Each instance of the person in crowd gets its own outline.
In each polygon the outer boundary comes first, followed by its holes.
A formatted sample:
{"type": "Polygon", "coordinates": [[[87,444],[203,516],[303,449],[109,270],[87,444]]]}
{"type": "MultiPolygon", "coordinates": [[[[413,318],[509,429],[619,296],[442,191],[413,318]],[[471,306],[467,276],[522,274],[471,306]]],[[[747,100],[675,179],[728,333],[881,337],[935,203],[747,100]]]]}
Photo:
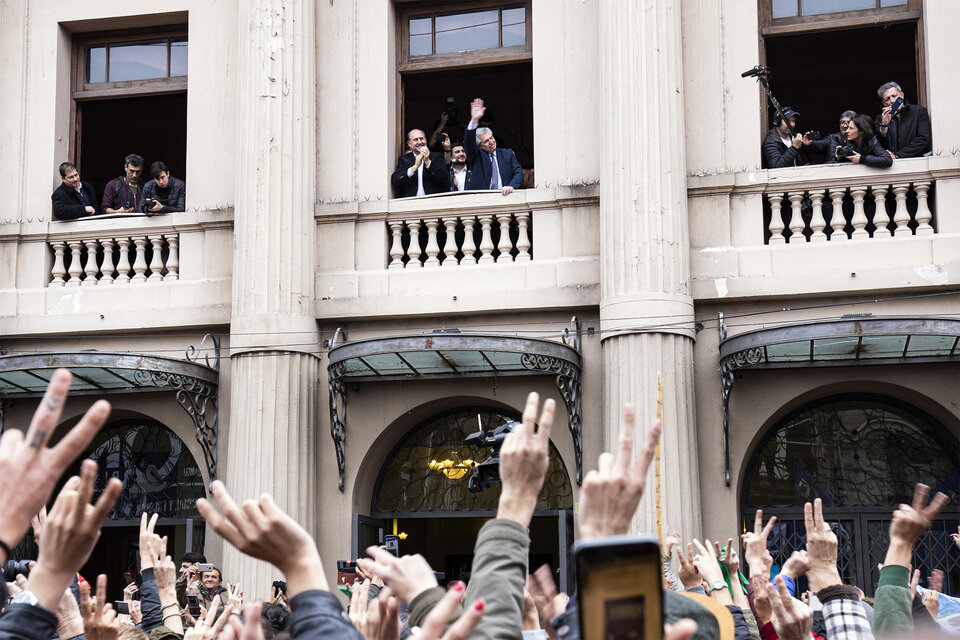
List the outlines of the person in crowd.
{"type": "Polygon", "coordinates": [[[762,143],[762,168],[770,169],[808,164],[809,160],[803,150],[804,136],[798,133],[791,137],[791,127],[796,131],[797,118],[801,115],[788,105],[782,108],[783,118],[778,112],[773,119],[773,126],[762,143]]]}
{"type": "Polygon", "coordinates": [[[803,139],[803,143],[809,151],[823,155],[827,164],[838,162],[835,152],[836,148],[842,145],[846,139],[846,134],[847,128],[852,118],[857,115],[855,111],[851,110],[845,110],[841,115],[839,121],[839,131],[829,134],[819,140],[812,140],[805,134],[803,139]]]}
{"type": "Polygon", "coordinates": [[[196,590],[200,600],[201,606],[208,610],[212,608],[216,609],[220,612],[229,602],[229,593],[227,588],[223,586],[221,570],[215,567],[210,571],[205,571],[200,574],[199,579],[199,588],[196,590]]]}
{"type": "Polygon", "coordinates": [[[487,127],[480,127],[479,124],[486,111],[483,100],[478,98],[471,103],[471,119],[465,132],[464,145],[467,161],[471,174],[466,186],[467,190],[499,190],[505,197],[523,185],[523,175],[521,167],[512,149],[498,149],[493,131],[487,127]]]}
{"type": "Polygon", "coordinates": [[[880,143],[889,153],[892,158],[912,158],[927,155],[932,149],[931,123],[927,109],[922,106],[908,103],[899,84],[893,81],[882,84],[877,93],[884,108],[875,120],[875,126],[880,143]],[[894,109],[897,104],[901,105],[894,109]]]}
{"type": "Polygon", "coordinates": [[[452,147],[451,154],[451,161],[449,166],[450,180],[450,191],[465,191],[471,176],[471,172],[467,165],[467,159],[464,144],[457,144],[452,147]]]}
{"type": "Polygon", "coordinates": [[[142,168],[144,163],[143,156],[136,154],[130,154],[125,157],[124,170],[125,174],[108,182],[103,195],[101,207],[103,213],[128,213],[142,210],[143,193],[141,179],[142,168]]]}
{"type": "Polygon", "coordinates": [[[402,154],[398,159],[396,169],[392,175],[391,180],[397,197],[419,196],[445,192],[449,190],[448,186],[449,182],[442,153],[432,153],[427,145],[426,137],[423,131],[418,129],[413,129],[408,133],[407,140],[408,152],[402,154]]]}
{"type": "Polygon", "coordinates": [[[190,582],[199,580],[199,571],[197,567],[197,563],[207,563],[206,559],[203,554],[195,552],[187,552],[182,556],[180,565],[179,576],[176,583],[177,597],[178,602],[181,608],[187,607],[186,595],[188,586],[190,582]]]}
{"type": "Polygon", "coordinates": [[[75,165],[69,162],[64,162],[59,165],[59,172],[62,182],[51,196],[54,218],[58,220],[69,220],[97,214],[96,200],[93,188],[89,183],[82,182],[78,171],[75,165]]]}
{"type": "Polygon", "coordinates": [[[845,144],[835,149],[834,156],[839,161],[845,161],[877,168],[888,168],[892,166],[894,160],[883,148],[878,139],[874,134],[870,118],[862,114],[858,114],[851,119],[847,126],[845,144]]]}
{"type": "Polygon", "coordinates": [[[185,185],[184,181],[171,176],[169,169],[165,163],[160,160],[151,164],[151,173],[153,178],[143,186],[143,212],[147,215],[178,212],[185,212],[185,185]]]}

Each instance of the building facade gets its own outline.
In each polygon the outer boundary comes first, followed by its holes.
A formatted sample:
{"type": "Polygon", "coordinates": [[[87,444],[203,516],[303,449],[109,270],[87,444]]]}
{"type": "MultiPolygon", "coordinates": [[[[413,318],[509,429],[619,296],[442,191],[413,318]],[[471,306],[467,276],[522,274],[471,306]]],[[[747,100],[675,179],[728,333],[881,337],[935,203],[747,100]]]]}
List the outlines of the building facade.
{"type": "Polygon", "coordinates": [[[665,434],[634,530],[724,539],[739,534],[756,507],[781,515],[776,552],[802,541],[802,501],[821,496],[839,527],[845,576],[868,585],[891,509],[920,480],[954,497],[918,562],[960,585],[960,558],[945,536],[960,518],[960,215],[960,126],[950,114],[960,95],[952,38],[960,9],[946,0],[863,2],[486,1],[447,4],[401,0],[167,2],[162,13],[128,13],[107,2],[3,0],[1,7],[0,185],[9,197],[0,219],[0,410],[6,429],[26,426],[51,367],[69,365],[82,392],[68,402],[64,429],[99,395],[114,403],[111,431],[90,452],[107,472],[127,479],[125,495],[92,569],[115,571],[134,555],[136,510],[158,509],[179,553],[200,547],[250,594],[266,595],[275,571],[243,557],[206,531],[189,503],[217,476],[242,498],[268,491],[317,537],[332,582],[337,564],[390,533],[407,533],[400,550],[422,553],[451,579],[468,574],[474,533],[495,508],[495,493],[464,490],[474,464],[491,451],[459,442],[466,434],[516,419],[528,390],[559,400],[551,470],[531,531],[533,561],[550,562],[564,582],[580,480],[617,441],[622,403],[636,403],[638,440],[660,414],[665,434]],[[879,114],[876,88],[891,78],[932,116],[933,153],[879,170],[847,163],[760,170],[760,144],[772,117],[763,90],[740,73],[760,62],[771,67],[773,93],[803,114],[799,128],[830,131],[843,109],[879,114]],[[451,137],[463,136],[471,99],[484,97],[499,145],[513,148],[525,172],[526,189],[393,198],[389,175],[412,127],[432,134],[444,112],[451,137]],[[60,184],[56,166],[69,159],[100,195],[132,151],[165,163],[187,183],[187,212],[156,216],[102,216],[74,221],[52,221],[49,194],[60,184]],[[877,38],[887,38],[882,61],[851,54],[877,38]]]}

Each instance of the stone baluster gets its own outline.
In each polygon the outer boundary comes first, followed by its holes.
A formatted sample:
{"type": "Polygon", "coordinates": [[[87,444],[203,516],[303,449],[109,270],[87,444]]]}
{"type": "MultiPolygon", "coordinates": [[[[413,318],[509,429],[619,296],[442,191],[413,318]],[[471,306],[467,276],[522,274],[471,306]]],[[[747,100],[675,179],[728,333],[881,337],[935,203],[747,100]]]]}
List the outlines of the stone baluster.
{"type": "Polygon", "coordinates": [[[475,255],[476,251],[476,246],[474,238],[474,234],[475,216],[467,216],[462,218],[462,222],[464,227],[464,239],[462,249],[463,256],[460,265],[468,264],[473,265],[477,264],[477,259],[475,255]]]}
{"type": "Polygon", "coordinates": [[[178,235],[165,236],[169,249],[168,258],[166,263],[167,273],[164,277],[164,281],[170,280],[175,281],[179,280],[179,255],[178,246],[179,240],[178,235]]]}
{"type": "Polygon", "coordinates": [[[531,246],[531,242],[529,228],[530,212],[522,212],[516,214],[518,226],[518,237],[517,244],[518,254],[515,261],[530,261],[532,258],[530,250],[531,246]]]}
{"type": "Polygon", "coordinates": [[[163,267],[162,255],[163,235],[153,235],[148,237],[152,245],[152,255],[150,263],[150,269],[151,273],[149,277],[149,282],[161,282],[163,279],[162,273],[163,267]]]}
{"type": "Polygon", "coordinates": [[[440,266],[457,266],[456,254],[458,250],[456,242],[456,227],[459,219],[455,217],[446,217],[442,219],[445,230],[445,241],[443,249],[445,257],[440,266]]]}
{"type": "Polygon", "coordinates": [[[81,282],[80,277],[83,272],[81,261],[81,249],[83,244],[80,240],[69,241],[71,252],[71,262],[69,268],[70,277],[67,281],[67,286],[79,286],[81,282]]]}
{"type": "Polygon", "coordinates": [[[426,221],[426,225],[428,232],[428,238],[425,251],[427,255],[424,267],[436,267],[440,266],[440,262],[438,258],[440,251],[438,240],[438,228],[440,224],[440,220],[436,218],[431,218],[426,221]]]}
{"type": "Polygon", "coordinates": [[[832,204],[832,215],[830,223],[832,233],[829,239],[831,242],[847,240],[848,238],[845,231],[846,221],[843,212],[843,199],[846,191],[845,187],[832,188],[828,191],[832,204]]]}
{"type": "Polygon", "coordinates": [[[408,250],[409,261],[406,266],[409,268],[419,268],[423,266],[420,261],[421,251],[419,240],[419,232],[421,225],[420,220],[407,220],[406,224],[410,234],[410,242],[408,250]]]}
{"type": "Polygon", "coordinates": [[[388,269],[399,269],[403,268],[403,264],[402,260],[404,252],[403,253],[401,237],[403,226],[403,221],[390,221],[389,226],[391,231],[392,239],[391,245],[389,253],[391,258],[388,269]]]}
{"type": "Polygon", "coordinates": [[[482,235],[480,247],[481,255],[479,262],[480,264],[493,263],[494,259],[492,255],[494,248],[491,232],[491,226],[493,219],[493,215],[483,215],[479,217],[482,230],[482,235]]]}
{"type": "Polygon", "coordinates": [[[146,282],[147,279],[145,273],[147,269],[147,264],[145,255],[147,239],[144,235],[132,238],[136,248],[135,260],[133,265],[134,275],[131,282],[138,283],[146,282]]]}
{"type": "Polygon", "coordinates": [[[812,215],[810,225],[812,232],[810,239],[811,242],[826,242],[827,238],[824,232],[826,225],[823,215],[822,204],[825,194],[820,191],[809,192],[809,197],[812,204],[812,215]]]}
{"type": "Polygon", "coordinates": [[[917,198],[917,207],[916,218],[918,225],[916,231],[916,235],[931,235],[936,232],[930,223],[932,219],[932,213],[929,208],[928,199],[928,193],[930,186],[930,181],[914,183],[914,188],[917,198]]]}
{"type": "Polygon", "coordinates": [[[117,276],[114,282],[125,284],[130,282],[130,274],[131,266],[129,258],[129,247],[131,242],[130,238],[125,237],[121,237],[116,239],[119,247],[119,256],[117,266],[117,276]]]}
{"type": "Polygon", "coordinates": [[[875,211],[873,221],[875,228],[873,238],[886,238],[891,236],[890,231],[886,228],[890,220],[886,208],[886,196],[889,188],[887,184],[873,185],[870,189],[875,202],[875,211]]]}
{"type": "Polygon", "coordinates": [[[894,216],[894,222],[897,226],[893,231],[893,235],[910,235],[911,231],[908,225],[910,221],[910,217],[906,203],[907,194],[910,185],[906,183],[899,183],[892,186],[896,202],[896,208],[894,216]]]}
{"type": "Polygon", "coordinates": [[[96,239],[93,239],[84,241],[87,251],[86,261],[84,265],[85,278],[81,284],[85,286],[95,286],[98,282],[97,278],[99,271],[96,260],[97,256],[97,248],[99,244],[96,239]]]}
{"type": "Polygon", "coordinates": [[[771,220],[769,226],[769,230],[771,234],[769,244],[778,244],[785,243],[785,239],[782,233],[784,229],[781,213],[781,205],[783,198],[783,193],[770,192],[767,195],[771,210],[771,220]]]}
{"type": "Polygon", "coordinates": [[[500,237],[498,245],[499,254],[498,262],[513,262],[511,251],[513,247],[510,237],[510,223],[512,219],[512,214],[498,214],[497,219],[499,223],[500,237]]]}
{"type": "Polygon", "coordinates": [[[802,217],[802,201],[804,196],[803,192],[790,192],[788,196],[791,204],[791,217],[789,227],[791,233],[787,240],[789,242],[800,242],[805,240],[803,236],[804,224],[802,217]]]}
{"type": "Polygon", "coordinates": [[[113,238],[104,238],[99,241],[103,249],[104,256],[101,268],[101,278],[98,284],[113,284],[114,280],[114,273],[113,254],[114,242],[113,238]]]}
{"type": "Polygon", "coordinates": [[[48,286],[55,287],[63,287],[65,284],[64,276],[67,274],[64,259],[64,254],[67,244],[64,240],[52,243],[52,247],[54,251],[54,262],[51,273],[53,278],[48,286]]]}
{"type": "Polygon", "coordinates": [[[851,195],[853,199],[854,207],[854,212],[851,220],[851,224],[854,228],[851,239],[862,239],[869,238],[869,235],[865,228],[868,223],[864,207],[864,201],[867,189],[863,186],[855,186],[851,188],[851,195]]]}

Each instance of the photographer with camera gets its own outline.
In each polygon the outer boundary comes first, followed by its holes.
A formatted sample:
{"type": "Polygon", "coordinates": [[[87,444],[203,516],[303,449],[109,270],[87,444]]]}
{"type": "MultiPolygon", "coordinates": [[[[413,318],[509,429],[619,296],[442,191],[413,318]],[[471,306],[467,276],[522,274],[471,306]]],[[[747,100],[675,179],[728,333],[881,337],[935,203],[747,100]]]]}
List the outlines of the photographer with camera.
{"type": "Polygon", "coordinates": [[[845,143],[835,149],[835,156],[838,161],[847,161],[877,168],[888,168],[892,166],[894,160],[883,148],[873,132],[870,117],[859,113],[851,119],[847,126],[845,143]]]}
{"type": "Polygon", "coordinates": [[[391,180],[397,197],[421,196],[449,191],[449,180],[443,155],[439,153],[431,153],[424,132],[418,129],[413,129],[408,133],[407,142],[408,152],[401,155],[398,159],[396,168],[392,175],[391,180]]]}
{"type": "Polygon", "coordinates": [[[878,89],[878,94],[884,107],[882,113],[876,117],[875,124],[879,141],[892,158],[912,158],[927,155],[932,149],[931,125],[927,108],[908,103],[899,84],[891,81],[884,84],[878,89]]]}
{"type": "Polygon", "coordinates": [[[143,190],[143,211],[146,215],[150,215],[185,211],[185,182],[170,175],[169,169],[163,161],[156,161],[151,166],[151,173],[154,178],[145,184],[143,190]]]}
{"type": "Polygon", "coordinates": [[[772,122],[773,127],[768,133],[762,145],[762,166],[766,169],[779,168],[809,164],[809,160],[802,147],[811,144],[809,140],[801,134],[793,134],[796,130],[796,122],[800,114],[788,105],[782,108],[783,118],[778,111],[772,122]]]}
{"type": "MultiPolygon", "coordinates": [[[[841,115],[839,121],[839,132],[832,133],[821,139],[817,140],[810,140],[808,148],[812,152],[825,155],[827,164],[839,162],[836,156],[836,148],[845,144],[847,128],[852,118],[856,116],[856,112],[852,110],[845,110],[841,115]]],[[[810,137],[805,135],[804,145],[810,137]]]]}

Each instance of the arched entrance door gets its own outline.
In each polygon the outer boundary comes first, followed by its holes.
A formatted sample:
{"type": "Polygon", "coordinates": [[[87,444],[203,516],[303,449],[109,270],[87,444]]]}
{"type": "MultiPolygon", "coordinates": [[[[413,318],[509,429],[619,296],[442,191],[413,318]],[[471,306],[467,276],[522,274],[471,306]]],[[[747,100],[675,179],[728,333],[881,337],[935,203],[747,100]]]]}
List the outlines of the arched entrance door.
{"type": "MultiPolygon", "coordinates": [[[[400,554],[421,553],[437,571],[444,573],[444,582],[469,578],[475,540],[482,524],[495,515],[500,493],[500,486],[476,493],[470,492],[467,487],[471,471],[469,461],[484,461],[492,450],[464,445],[464,439],[481,428],[487,430],[520,418],[519,414],[487,407],[460,408],[432,417],[411,430],[397,445],[381,469],[374,491],[370,516],[355,516],[353,546],[355,558],[369,545],[382,543],[384,533],[405,533],[406,537],[400,544],[400,554]]],[[[531,568],[550,563],[565,589],[570,574],[566,551],[573,541],[573,494],[569,476],[559,455],[551,443],[550,463],[531,526],[531,568]]]]}
{"type": "Polygon", "coordinates": [[[867,394],[854,394],[829,397],[802,407],[774,426],[756,449],[747,469],[741,497],[743,527],[752,527],[755,509],[762,508],[766,519],[776,514],[778,521],[768,543],[776,565],[781,565],[793,550],[805,548],[803,503],[822,498],[825,518],[831,523],[839,539],[838,564],[843,581],[858,585],[871,596],[879,576],[877,564],[883,561],[887,546],[890,515],[897,505],[911,502],[915,483],[922,482],[948,495],[951,501],[916,547],[913,564],[923,572],[923,581],[934,568],[945,571],[945,592],[960,587],[960,554],[948,534],[956,532],[960,515],[960,449],[956,440],[939,422],[915,408],[883,396],[867,394]]]}

